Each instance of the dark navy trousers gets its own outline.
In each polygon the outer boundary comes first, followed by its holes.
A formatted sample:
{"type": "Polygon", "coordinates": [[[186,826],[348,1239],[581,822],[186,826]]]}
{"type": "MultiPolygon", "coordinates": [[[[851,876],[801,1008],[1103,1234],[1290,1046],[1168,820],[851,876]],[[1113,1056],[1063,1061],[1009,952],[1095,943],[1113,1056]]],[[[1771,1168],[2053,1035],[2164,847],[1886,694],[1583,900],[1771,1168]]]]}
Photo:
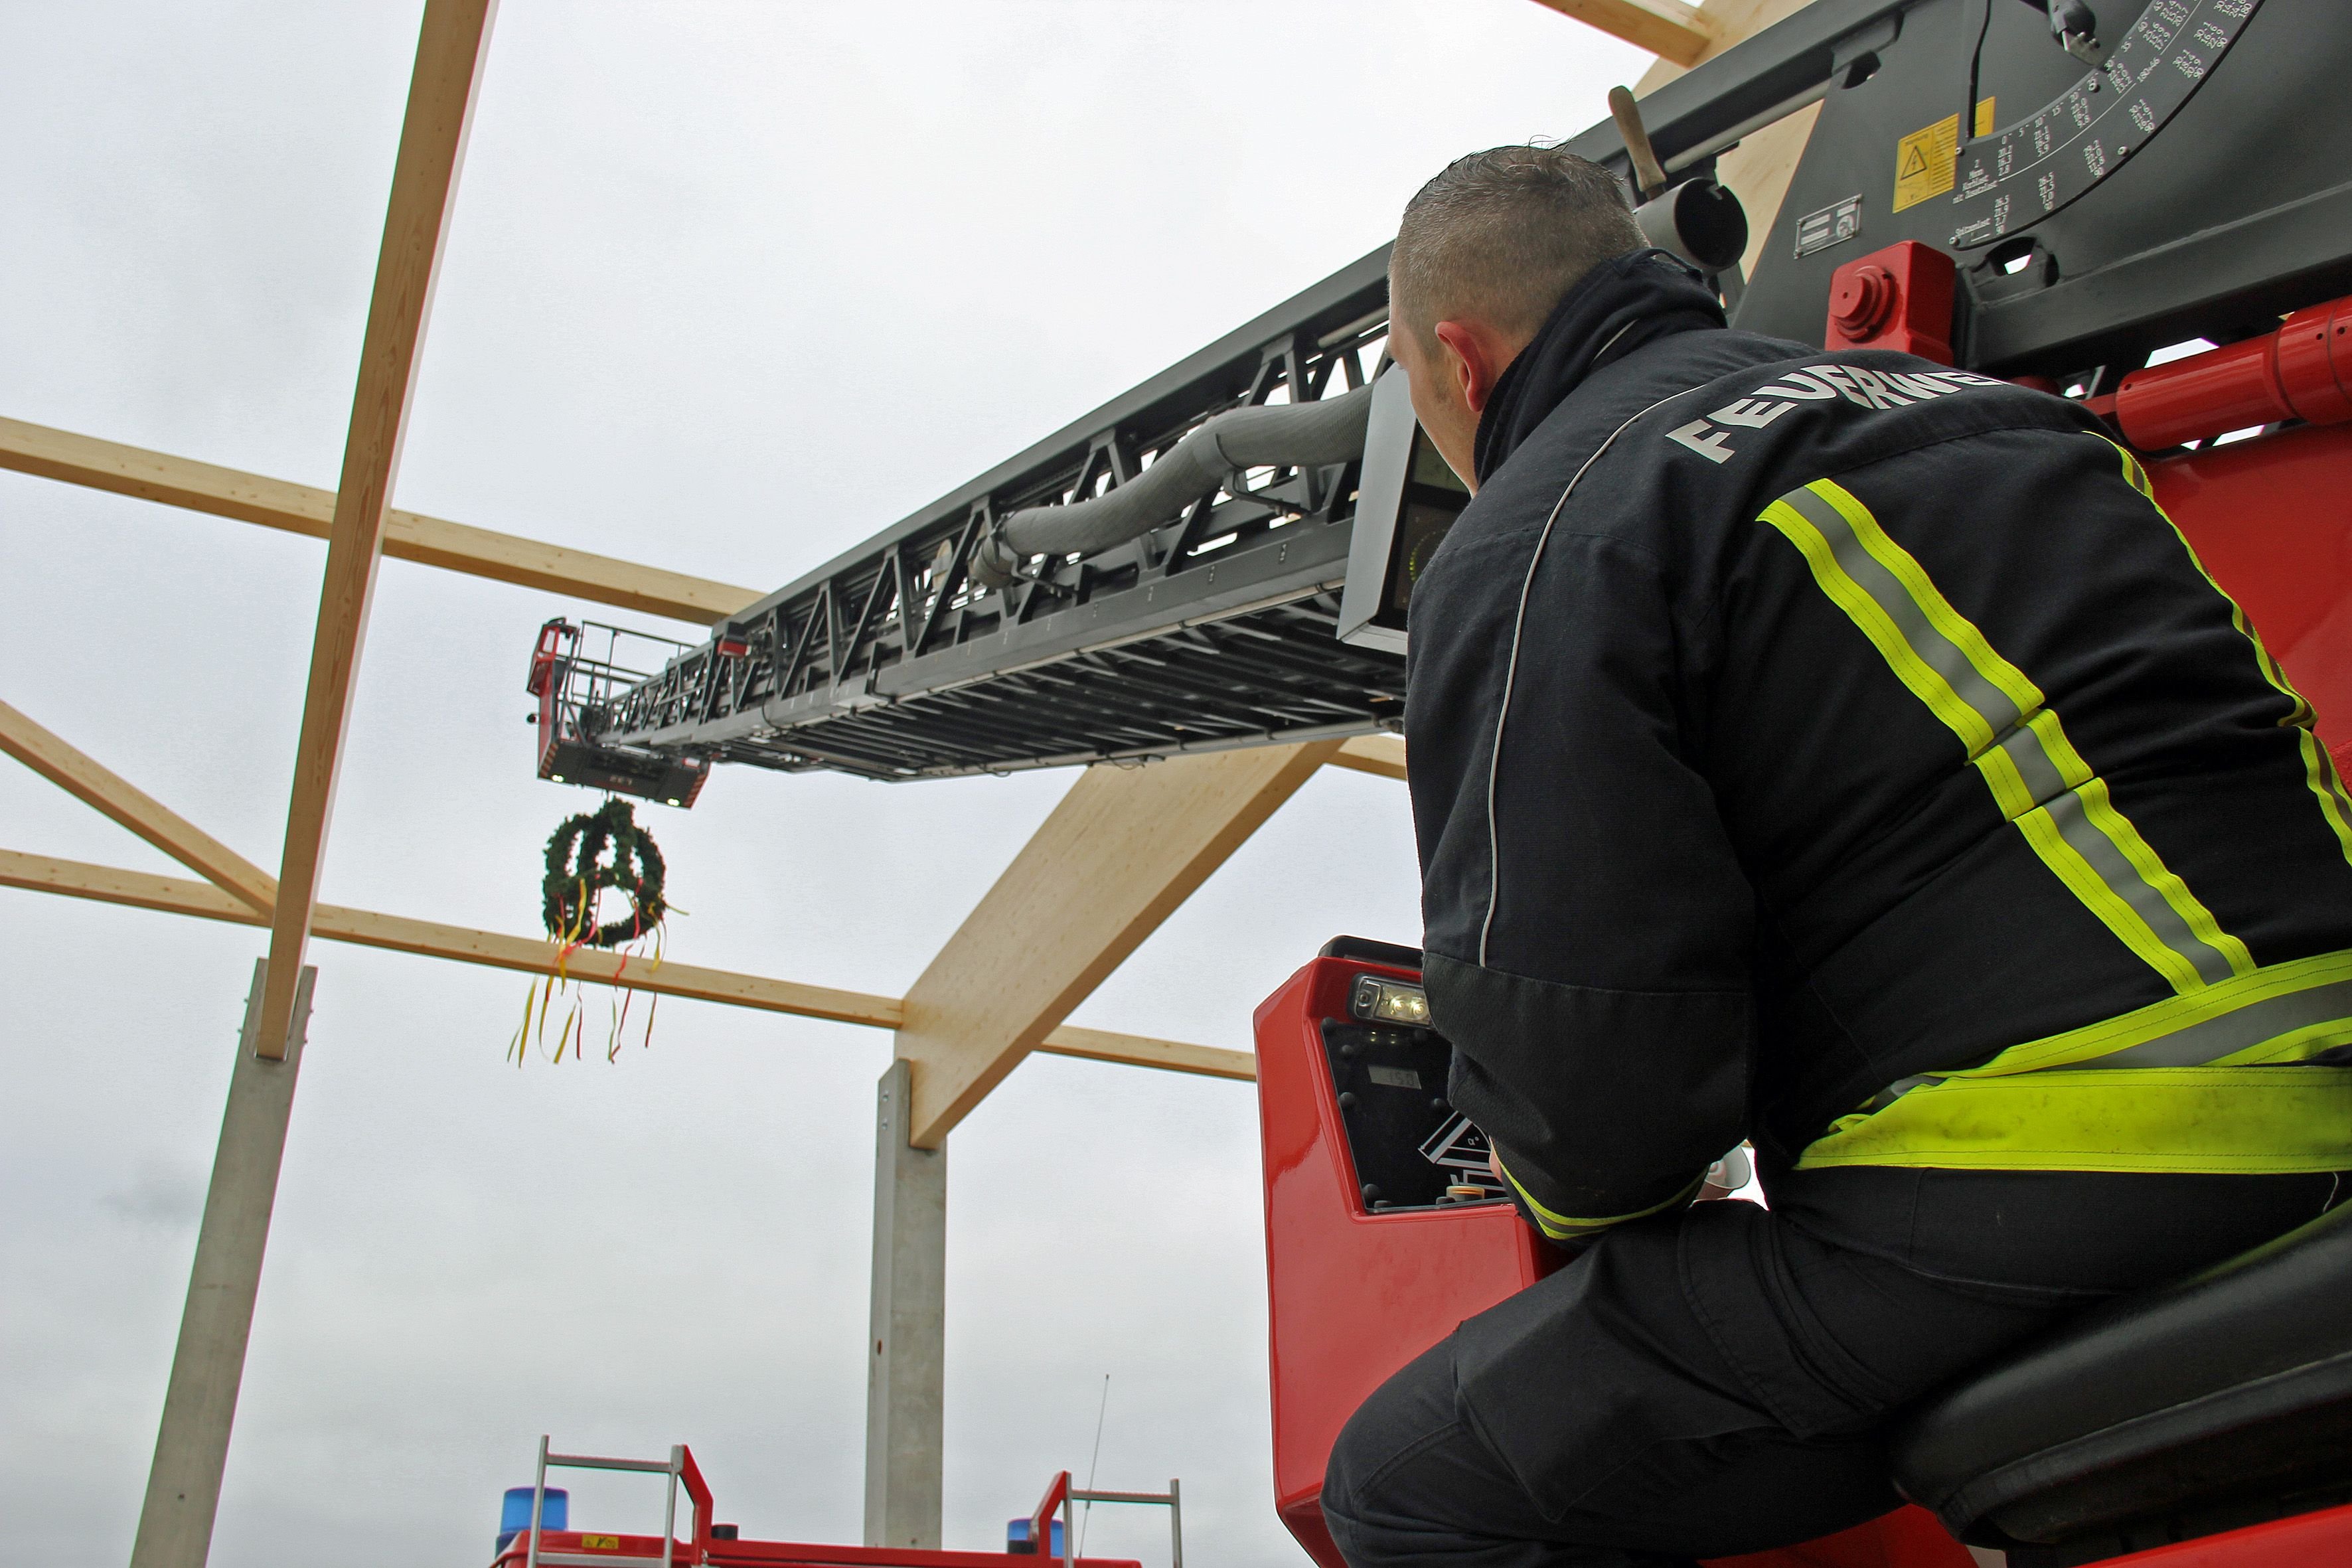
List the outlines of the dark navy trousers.
{"type": "Polygon", "coordinates": [[[1375,1391],[1341,1433],[1321,1500],[1332,1534],[1353,1568],[1685,1568],[1696,1560],[1791,1544],[1864,1521],[1898,1505],[1885,1469],[1885,1426],[1907,1405],[2093,1303],[2216,1263],[2315,1217],[2336,1197],[2336,1176],[2082,1176],[2053,1173],[1961,1188],[2000,1201],[1976,1214],[1944,1187],[1934,1209],[1946,1235],[1870,1246],[1887,1215],[1888,1182],[1845,1184],[1861,1213],[1840,1216],[1838,1183],[1775,1182],[1773,1210],[1737,1200],[1707,1204],[1614,1230],[1552,1277],[1469,1321],[1375,1391]]]}

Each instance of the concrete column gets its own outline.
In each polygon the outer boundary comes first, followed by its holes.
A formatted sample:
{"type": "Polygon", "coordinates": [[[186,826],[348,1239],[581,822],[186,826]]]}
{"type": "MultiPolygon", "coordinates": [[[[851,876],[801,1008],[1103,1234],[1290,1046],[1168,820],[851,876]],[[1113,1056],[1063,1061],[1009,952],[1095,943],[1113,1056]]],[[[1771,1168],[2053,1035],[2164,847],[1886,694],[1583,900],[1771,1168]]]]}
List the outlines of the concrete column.
{"type": "Polygon", "coordinates": [[[307,966],[301,973],[284,1059],[268,1061],[255,1055],[267,961],[257,961],[131,1563],[131,1568],[202,1568],[207,1558],[252,1321],[316,971],[307,966]]]}
{"type": "Polygon", "coordinates": [[[937,1550],[940,1544],[942,1492],[946,1151],[910,1147],[907,1132],[912,1103],[911,1063],[900,1058],[879,1080],[878,1096],[866,1472],[865,1542],[868,1545],[937,1550]]]}

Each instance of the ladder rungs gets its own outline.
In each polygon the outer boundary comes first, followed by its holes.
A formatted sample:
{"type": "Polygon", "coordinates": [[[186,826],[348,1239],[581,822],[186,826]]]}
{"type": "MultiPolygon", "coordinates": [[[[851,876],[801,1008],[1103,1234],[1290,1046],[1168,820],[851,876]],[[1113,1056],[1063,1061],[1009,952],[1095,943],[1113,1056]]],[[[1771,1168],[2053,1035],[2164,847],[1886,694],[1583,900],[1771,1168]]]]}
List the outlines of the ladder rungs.
{"type": "Polygon", "coordinates": [[[551,1453],[546,1456],[546,1463],[551,1467],[631,1471],[667,1474],[673,1468],[670,1461],[638,1460],[586,1456],[564,1455],[551,1453]]]}

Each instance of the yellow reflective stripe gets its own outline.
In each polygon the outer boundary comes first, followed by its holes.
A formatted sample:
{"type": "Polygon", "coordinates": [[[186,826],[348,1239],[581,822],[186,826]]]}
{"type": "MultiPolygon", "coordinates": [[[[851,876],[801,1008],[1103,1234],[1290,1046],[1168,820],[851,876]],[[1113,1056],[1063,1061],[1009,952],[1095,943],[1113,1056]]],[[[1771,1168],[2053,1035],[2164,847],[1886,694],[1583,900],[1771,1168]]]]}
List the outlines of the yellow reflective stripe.
{"type": "Polygon", "coordinates": [[[1892,539],[1861,501],[1832,481],[1822,480],[1782,496],[1761,515],[1801,551],[1821,588],[1855,624],[1900,679],[1960,741],[2004,814],[2063,884],[2135,953],[2183,993],[2254,969],[2243,942],[2228,933],[2114,804],[2035,684],[1999,652],[1938,590],[1916,558],[1892,539]]]}
{"type": "Polygon", "coordinates": [[[2352,862],[2352,797],[2348,797],[2337,768],[2313,731],[2315,717],[2308,702],[2295,689],[2233,598],[2215,582],[2183,533],[2156,499],[2151,480],[2131,451],[2102,437],[2119,457],[2125,477],[2170,528],[2200,574],[2230,604],[2233,625],[2252,646],[2265,680],[2291,700],[2291,712],[2281,724],[2296,728],[2308,785],[2348,862],[2352,862]]]}
{"type": "Polygon", "coordinates": [[[2178,993],[2191,994],[2208,984],[2195,963],[2166,943],[2063,834],[2049,811],[2039,807],[2011,819],[2029,845],[2074,895],[2144,963],[2156,969],[2178,993]]]}
{"type": "Polygon", "coordinates": [[[2352,1067],[2271,1066],[2060,1071],[1990,1079],[1955,1079],[1914,1089],[1885,1110],[1844,1123],[1805,1151],[1798,1168],[1866,1165],[1975,1169],[2239,1173],[2333,1172],[2352,1169],[2352,1067]]]}
{"type": "Polygon", "coordinates": [[[2305,761],[2307,784],[2319,802],[2325,816],[2339,842],[2348,862],[2352,862],[2352,802],[2347,801],[2344,784],[2331,758],[2308,725],[2298,729],[2298,740],[2305,761]]]}
{"type": "Polygon", "coordinates": [[[2238,1172],[2352,1170],[2352,1068],[2298,1065],[2352,1042],[2352,952],[2336,952],[2273,965],[2074,1030],[2010,1047],[1981,1067],[1919,1076],[1891,1087],[1877,1108],[1840,1118],[1801,1158],[1798,1165],[1883,1164],[1983,1168],[2238,1172]]]}
{"type": "Polygon", "coordinates": [[[2157,500],[2150,478],[2133,454],[2120,445],[2100,437],[2119,457],[2126,480],[2147,500],[2174,534],[2201,576],[2231,606],[2233,625],[2250,642],[2265,679],[2291,700],[2292,712],[2286,722],[2307,727],[2315,715],[2308,703],[2288,681],[2282,668],[2244,616],[2242,606],[2211,576],[2182,531],[2157,500]]]}
{"type": "Polygon", "coordinates": [[[1974,761],[2002,811],[2055,876],[2141,960],[2158,971],[2178,991],[2188,992],[2253,967],[2252,955],[2231,937],[2235,952],[2213,940],[2222,936],[2210,916],[2111,805],[2104,780],[2091,773],[2061,730],[2055,714],[2044,710],[2031,716],[1998,746],[1974,761]]]}
{"type": "Polygon", "coordinates": [[[1808,488],[1835,509],[1854,533],[1864,550],[1892,574],[1934,627],[1959,649],[1974,669],[2006,697],[2020,715],[2029,715],[2044,707],[2044,693],[2019,669],[1997,653],[1979,631],[1948,601],[1913,556],[1889,537],[1863,502],[1832,481],[1822,480],[1808,488]]]}
{"type": "MultiPolygon", "coordinates": [[[[2041,810],[2039,798],[2025,780],[2020,752],[2030,762],[2033,748],[2042,738],[2032,731],[2032,720],[2023,729],[2013,730],[2001,744],[1969,758],[1985,781],[2007,821],[2021,824],[2028,815],[2041,810]]],[[[2047,751],[2042,752],[2042,761],[2047,762],[2047,751]]]]}
{"type": "Polygon", "coordinates": [[[2179,918],[2198,941],[2224,956],[2233,977],[2251,973],[2258,965],[2242,941],[2222,931],[2210,910],[2191,892],[2184,881],[2168,868],[2127,818],[2113,805],[2105,781],[2094,775],[2076,789],[2088,819],[2127,859],[2144,885],[2153,889],[2179,918]]]}
{"type": "Polygon", "coordinates": [[[1767,509],[1761,516],[1797,545],[1826,595],[1847,614],[1905,684],[1961,740],[1971,760],[1988,751],[2019,710],[2004,693],[1987,682],[1961,648],[1934,630],[1921,606],[1864,546],[1842,513],[1809,489],[1790,492],[1767,509]]]}
{"type": "Polygon", "coordinates": [[[1498,1153],[1495,1163],[1549,1240],[1565,1241],[1583,1238],[1616,1226],[1656,1214],[1689,1200],[1705,1182],[1705,1173],[1675,1194],[1663,1202],[1632,1213],[1609,1217],[1587,1218],[1561,1215],[1538,1201],[1509,1169],[1498,1153]]]}
{"type": "MultiPolygon", "coordinates": [[[[2109,800],[2106,786],[2081,757],[2037,686],[1991,647],[1981,633],[1948,602],[1914,558],[1888,536],[1860,500],[1828,480],[1811,488],[1834,507],[1853,530],[1866,550],[1896,577],[1933,625],[1965,654],[1972,667],[2010,700],[2058,773],[2058,784],[2079,795],[2084,817],[2126,859],[2133,873],[2166,904],[2195,941],[2222,955],[2231,974],[2244,974],[2256,967],[2250,952],[2239,940],[2221,931],[2217,921],[2109,800]]],[[[2130,939],[2143,958],[2171,975],[2177,987],[2187,989],[2221,977],[2190,953],[2189,977],[2179,974],[2178,932],[2169,942],[2154,940],[2160,916],[2146,919],[2145,901],[2126,894],[2123,900],[2144,910],[2130,939]],[[2153,958],[2154,947],[2177,955],[2162,962],[2153,958]]],[[[2121,879],[2102,871],[2100,880],[2115,892],[2121,879]]],[[[2089,856],[2072,856],[2077,871],[2089,868],[2089,856]]],[[[2036,790],[2033,796],[2045,805],[2056,796],[2036,790]]]]}
{"type": "Polygon", "coordinates": [[[2010,1047],[1981,1066],[1937,1076],[1958,1078],[1999,1077],[2084,1065],[2217,1065],[2267,1058],[2277,1041],[2317,1025],[2341,1026],[2352,1036],[2352,951],[2339,951],[2270,965],[2189,994],[2172,997],[2084,1026],[2010,1047]],[[2158,1062],[2151,1058],[2158,1046],[2168,1052],[2158,1062]]]}

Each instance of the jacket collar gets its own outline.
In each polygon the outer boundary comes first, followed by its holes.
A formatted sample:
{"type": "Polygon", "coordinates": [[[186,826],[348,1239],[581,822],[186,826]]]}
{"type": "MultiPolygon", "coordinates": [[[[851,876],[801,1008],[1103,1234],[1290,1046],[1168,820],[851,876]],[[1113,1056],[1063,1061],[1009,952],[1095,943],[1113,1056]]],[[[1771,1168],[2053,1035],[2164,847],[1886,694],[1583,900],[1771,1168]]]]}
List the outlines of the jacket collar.
{"type": "Polygon", "coordinates": [[[1722,306],[1694,268],[1662,250],[1643,249],[1612,259],[1593,268],[1567,293],[1539,331],[1500,376],[1477,428],[1474,456],[1475,473],[1482,485],[1575,388],[1594,372],[1664,335],[1726,325],[1722,306]]]}

